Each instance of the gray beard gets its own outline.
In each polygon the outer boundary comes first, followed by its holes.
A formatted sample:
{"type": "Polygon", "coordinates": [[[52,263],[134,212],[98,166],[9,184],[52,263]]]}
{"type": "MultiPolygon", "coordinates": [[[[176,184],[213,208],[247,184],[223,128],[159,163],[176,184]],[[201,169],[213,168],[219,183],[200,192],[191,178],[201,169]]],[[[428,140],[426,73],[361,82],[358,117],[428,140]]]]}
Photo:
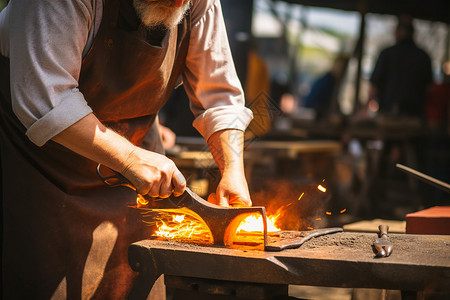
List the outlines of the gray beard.
{"type": "Polygon", "coordinates": [[[147,2],[144,0],[133,0],[133,4],[135,9],[138,16],[141,20],[144,25],[148,27],[152,27],[162,25],[169,29],[171,29],[178,25],[183,19],[187,12],[190,7],[190,1],[184,4],[178,8],[171,8],[163,5],[160,3],[167,0],[163,0],[156,2],[147,2]]]}

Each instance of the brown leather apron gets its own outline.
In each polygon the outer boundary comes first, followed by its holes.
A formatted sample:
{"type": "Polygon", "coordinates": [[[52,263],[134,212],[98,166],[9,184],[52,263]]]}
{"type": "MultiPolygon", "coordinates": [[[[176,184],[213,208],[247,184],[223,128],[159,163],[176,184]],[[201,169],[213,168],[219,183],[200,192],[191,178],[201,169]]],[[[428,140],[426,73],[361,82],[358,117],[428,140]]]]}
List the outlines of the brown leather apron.
{"type": "MultiPolygon", "coordinates": [[[[127,248],[130,243],[149,237],[149,230],[142,222],[138,211],[128,206],[135,204],[136,194],[127,188],[108,188],[98,179],[95,169],[97,164],[51,141],[39,148],[25,137],[25,129],[12,112],[9,85],[9,59],[0,57],[0,103],[1,107],[0,128],[2,169],[4,234],[3,239],[3,273],[4,299],[79,299],[88,296],[94,299],[124,299],[130,288],[135,275],[127,263],[127,248]]],[[[151,33],[145,28],[121,28],[119,19],[125,13],[128,18],[137,18],[129,1],[107,0],[104,7],[103,18],[93,45],[83,61],[79,83],[79,87],[98,119],[139,145],[152,126],[157,112],[167,100],[183,69],[188,47],[190,24],[189,16],[175,29],[167,33],[159,46],[153,46],[148,43],[151,33]]]]}

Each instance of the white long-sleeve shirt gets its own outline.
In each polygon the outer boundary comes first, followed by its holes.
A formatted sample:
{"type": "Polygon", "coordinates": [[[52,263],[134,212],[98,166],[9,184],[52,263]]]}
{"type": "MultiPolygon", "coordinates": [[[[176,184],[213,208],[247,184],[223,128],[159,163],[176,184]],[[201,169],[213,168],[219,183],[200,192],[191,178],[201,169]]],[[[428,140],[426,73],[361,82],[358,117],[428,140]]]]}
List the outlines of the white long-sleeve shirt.
{"type": "MultiPolygon", "coordinates": [[[[13,0],[0,14],[0,53],[10,59],[11,73],[11,90],[13,110],[27,130],[26,134],[36,145],[42,145],[59,133],[92,112],[83,95],[78,89],[78,81],[83,57],[92,43],[101,20],[102,10],[102,0],[41,0],[37,1],[13,0]]],[[[252,117],[251,111],[246,107],[242,88],[236,73],[229,46],[219,0],[192,0],[192,29],[183,79],[186,91],[191,101],[191,109],[195,117],[193,125],[207,140],[215,131],[226,129],[245,130],[252,117]]]]}

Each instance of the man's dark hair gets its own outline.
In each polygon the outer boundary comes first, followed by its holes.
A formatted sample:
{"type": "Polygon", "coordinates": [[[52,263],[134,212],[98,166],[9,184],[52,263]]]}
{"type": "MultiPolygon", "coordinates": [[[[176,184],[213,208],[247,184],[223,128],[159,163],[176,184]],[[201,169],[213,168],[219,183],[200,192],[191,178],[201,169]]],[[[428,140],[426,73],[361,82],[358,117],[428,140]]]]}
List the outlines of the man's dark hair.
{"type": "Polygon", "coordinates": [[[406,14],[402,14],[398,16],[397,30],[396,28],[398,34],[399,32],[403,38],[412,38],[414,33],[414,30],[413,19],[410,15],[406,14]]]}

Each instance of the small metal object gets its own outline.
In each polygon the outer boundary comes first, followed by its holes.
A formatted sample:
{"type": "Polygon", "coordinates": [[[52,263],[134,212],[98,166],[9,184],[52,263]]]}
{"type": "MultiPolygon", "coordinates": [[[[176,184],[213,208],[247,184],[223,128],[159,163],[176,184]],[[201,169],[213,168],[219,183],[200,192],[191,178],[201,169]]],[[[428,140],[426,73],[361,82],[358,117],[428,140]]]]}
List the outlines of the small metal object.
{"type": "Polygon", "coordinates": [[[110,170],[115,173],[114,174],[110,176],[104,176],[100,171],[100,170],[102,166],[101,164],[98,164],[96,170],[97,174],[104,184],[111,187],[124,186],[136,191],[136,188],[130,183],[131,182],[119,173],[111,169],[110,170]]]}
{"type": "MultiPolygon", "coordinates": [[[[315,237],[326,235],[339,232],[343,232],[343,229],[339,227],[335,227],[331,228],[326,228],[307,231],[297,232],[301,234],[297,237],[283,239],[272,241],[269,234],[269,239],[268,244],[265,248],[266,251],[281,251],[287,249],[294,249],[299,247],[307,241],[315,237]]],[[[283,237],[283,232],[279,233],[275,233],[283,237]]]]}
{"type": "Polygon", "coordinates": [[[387,237],[387,233],[389,229],[389,225],[379,225],[379,234],[378,232],[379,237],[374,241],[373,245],[376,251],[376,257],[387,257],[391,255],[393,248],[393,244],[389,241],[387,237]]]}

